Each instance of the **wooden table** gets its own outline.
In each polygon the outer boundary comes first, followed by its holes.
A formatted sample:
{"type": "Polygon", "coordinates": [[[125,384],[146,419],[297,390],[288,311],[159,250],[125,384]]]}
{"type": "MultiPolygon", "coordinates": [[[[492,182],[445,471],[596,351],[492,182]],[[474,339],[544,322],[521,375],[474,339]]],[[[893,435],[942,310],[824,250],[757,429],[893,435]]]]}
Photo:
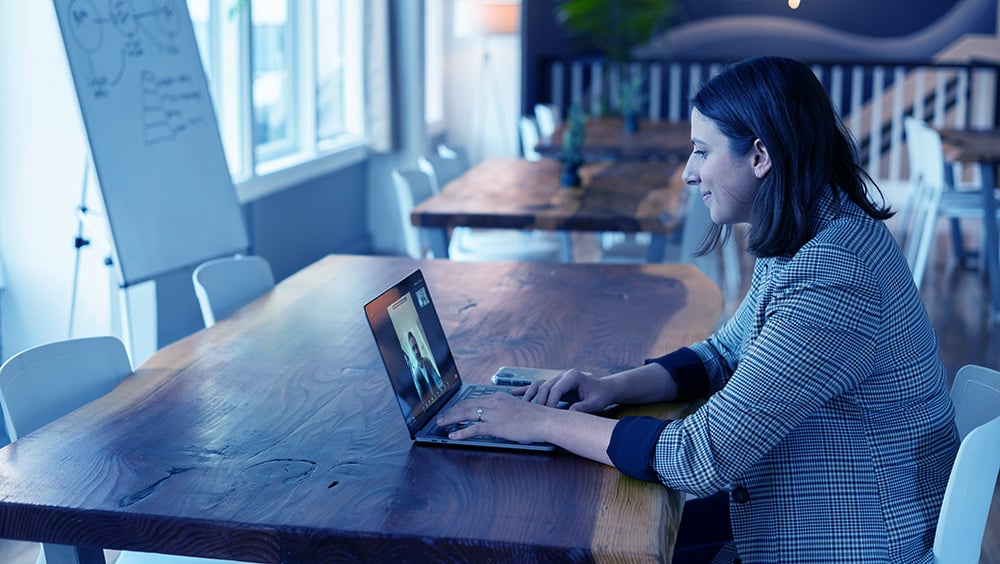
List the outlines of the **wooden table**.
{"type": "Polygon", "coordinates": [[[983,205],[983,223],[984,239],[982,252],[989,285],[992,318],[1000,320],[1000,245],[998,241],[997,211],[994,190],[997,185],[997,169],[1000,165],[1000,129],[976,130],[958,130],[941,128],[940,131],[946,160],[967,163],[978,163],[981,174],[983,205]]]}
{"type": "MultiPolygon", "coordinates": [[[[682,227],[687,193],[681,177],[682,167],[677,164],[642,162],[605,162],[589,164],[581,168],[583,188],[566,188],[559,184],[560,162],[548,159],[535,162],[519,159],[487,159],[450,183],[440,192],[417,206],[411,214],[411,221],[416,226],[430,229],[432,249],[436,256],[447,257],[449,229],[459,226],[490,228],[531,229],[570,231],[593,231],[650,232],[652,239],[647,258],[651,262],[662,261],[667,235],[682,227]]],[[[569,249],[569,236],[563,244],[569,249]]]]}
{"type": "MultiPolygon", "coordinates": [[[[692,150],[689,121],[658,121],[640,120],[639,127],[635,132],[626,132],[622,118],[592,118],[587,121],[583,155],[588,160],[657,160],[671,162],[684,162],[692,150]]],[[[561,153],[563,134],[567,123],[562,122],[553,134],[541,140],[535,148],[543,156],[556,157],[561,153]]]]}
{"type": "MultiPolygon", "coordinates": [[[[269,562],[390,561],[669,561],[683,499],[678,492],[622,476],[617,470],[564,453],[506,453],[414,445],[409,438],[362,311],[363,303],[418,266],[423,270],[464,379],[484,383],[499,365],[589,368],[600,374],[640,364],[643,359],[707,336],[721,313],[722,297],[717,287],[692,266],[420,261],[397,257],[329,256],[280,283],[275,289],[226,320],[160,350],[111,393],[0,450],[0,537],[71,545],[161,552],[269,562]]],[[[662,404],[635,411],[676,418],[687,406],[662,404]]],[[[81,547],[77,556],[96,562],[97,551],[81,547]]]]}

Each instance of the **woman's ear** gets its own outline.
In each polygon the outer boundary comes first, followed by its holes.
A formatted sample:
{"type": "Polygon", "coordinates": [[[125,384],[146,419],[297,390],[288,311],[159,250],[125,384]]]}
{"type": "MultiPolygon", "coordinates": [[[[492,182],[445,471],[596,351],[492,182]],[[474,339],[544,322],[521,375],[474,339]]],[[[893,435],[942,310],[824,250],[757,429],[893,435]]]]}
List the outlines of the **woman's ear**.
{"type": "Polygon", "coordinates": [[[762,179],[768,174],[771,169],[772,163],[769,151],[760,138],[753,142],[753,148],[751,152],[752,156],[752,166],[754,174],[757,179],[762,179]]]}

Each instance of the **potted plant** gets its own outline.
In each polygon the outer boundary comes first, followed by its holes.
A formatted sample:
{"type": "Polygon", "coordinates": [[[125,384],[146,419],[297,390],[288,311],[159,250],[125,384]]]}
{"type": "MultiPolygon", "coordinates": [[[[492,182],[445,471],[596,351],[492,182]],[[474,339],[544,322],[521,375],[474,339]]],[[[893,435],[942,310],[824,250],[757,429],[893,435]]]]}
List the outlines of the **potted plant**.
{"type": "Polygon", "coordinates": [[[581,179],[578,171],[583,162],[583,150],[586,134],[586,123],[587,117],[584,113],[579,103],[574,103],[570,109],[562,139],[562,149],[559,160],[562,164],[562,172],[560,178],[560,185],[567,187],[576,187],[581,185],[581,179]]]}
{"type": "Polygon", "coordinates": [[[645,97],[643,91],[644,78],[641,72],[633,68],[628,74],[629,76],[621,81],[620,86],[618,103],[620,112],[624,122],[624,127],[627,132],[635,132],[638,128],[639,116],[641,115],[645,97]]]}
{"type": "Polygon", "coordinates": [[[620,62],[629,58],[633,49],[647,44],[658,34],[666,29],[669,17],[673,11],[673,0],[558,0],[556,8],[557,19],[569,30],[583,39],[593,48],[601,52],[613,62],[620,62]]]}
{"type": "Polygon", "coordinates": [[[612,67],[622,68],[622,79],[619,83],[619,109],[625,122],[626,131],[635,131],[644,101],[642,94],[643,74],[634,70],[625,73],[625,64],[634,49],[647,44],[658,34],[666,30],[669,18],[673,12],[674,0],[558,0],[556,7],[556,18],[571,32],[586,42],[590,48],[599,51],[608,59],[612,67]]]}

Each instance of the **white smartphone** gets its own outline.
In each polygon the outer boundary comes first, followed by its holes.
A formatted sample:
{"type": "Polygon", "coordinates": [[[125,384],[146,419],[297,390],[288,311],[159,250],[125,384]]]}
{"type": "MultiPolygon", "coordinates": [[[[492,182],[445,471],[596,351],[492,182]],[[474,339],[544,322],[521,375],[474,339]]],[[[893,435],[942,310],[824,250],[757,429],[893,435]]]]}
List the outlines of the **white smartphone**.
{"type": "Polygon", "coordinates": [[[560,374],[565,370],[521,367],[513,367],[503,366],[498,369],[491,379],[494,384],[499,385],[513,386],[517,387],[530,385],[533,380],[540,379],[547,379],[560,374]]]}

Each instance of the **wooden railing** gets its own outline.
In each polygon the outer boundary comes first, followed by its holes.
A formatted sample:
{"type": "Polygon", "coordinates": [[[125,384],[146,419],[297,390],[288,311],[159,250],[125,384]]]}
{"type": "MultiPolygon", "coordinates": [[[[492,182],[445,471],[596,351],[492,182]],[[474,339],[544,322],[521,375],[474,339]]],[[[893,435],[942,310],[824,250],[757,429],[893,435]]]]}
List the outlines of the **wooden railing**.
{"type": "MultiPolygon", "coordinates": [[[[1000,65],[988,63],[954,64],[883,64],[840,62],[817,62],[810,65],[827,90],[838,112],[859,143],[860,158],[875,180],[897,181],[906,178],[905,148],[903,144],[903,117],[911,115],[937,126],[966,127],[995,127],[1000,125],[1000,103],[997,95],[1000,88],[1000,65]]],[[[640,72],[644,78],[646,116],[652,120],[686,120],[690,112],[689,99],[702,83],[723,68],[725,62],[641,61],[613,64],[598,58],[548,60],[544,63],[540,99],[556,105],[562,116],[573,102],[579,102],[590,115],[613,113],[618,105],[619,84],[626,72],[640,72]]]]}

